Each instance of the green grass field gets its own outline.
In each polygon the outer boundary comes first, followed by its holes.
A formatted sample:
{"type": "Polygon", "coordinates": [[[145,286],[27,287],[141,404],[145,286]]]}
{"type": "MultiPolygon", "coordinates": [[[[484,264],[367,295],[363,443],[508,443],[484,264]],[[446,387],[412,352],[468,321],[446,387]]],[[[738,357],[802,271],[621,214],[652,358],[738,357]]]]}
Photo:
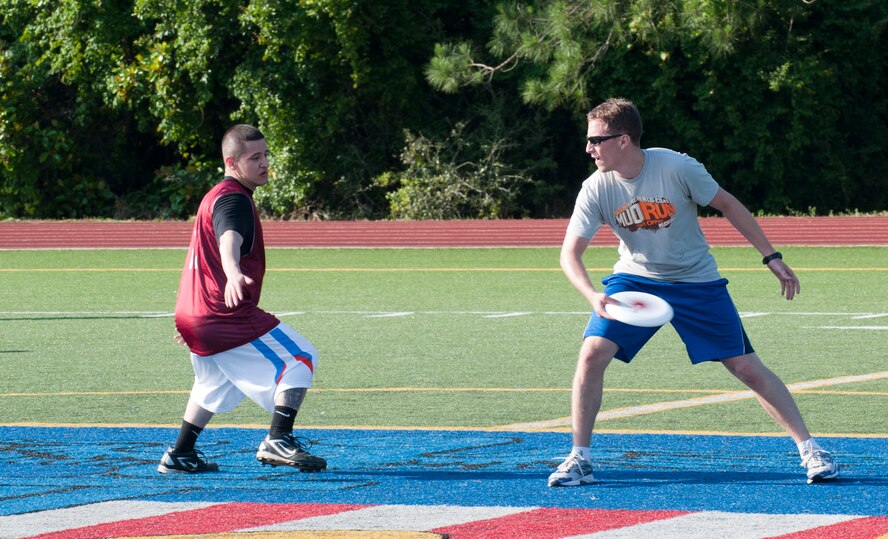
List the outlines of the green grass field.
{"type": "MultiPolygon", "coordinates": [[[[557,268],[557,249],[270,249],[262,305],[317,344],[321,362],[298,423],[305,426],[566,429],[563,421],[569,414],[569,385],[589,308],[557,268]]],[[[187,350],[175,343],[172,311],[185,250],[0,251],[0,363],[0,424],[103,424],[178,425],[192,379],[187,350]]],[[[888,249],[877,247],[781,248],[802,281],[802,294],[792,303],[780,298],[778,281],[760,264],[760,257],[752,248],[715,248],[715,253],[757,352],[788,385],[824,381],[794,392],[811,430],[820,435],[888,435],[883,405],[888,394],[888,286],[888,249]]],[[[694,399],[746,390],[717,363],[692,367],[675,332],[667,325],[629,366],[616,361],[608,372],[603,411],[694,399]]],[[[599,431],[781,433],[752,398],[716,403],[706,403],[600,420],[599,431]]],[[[266,412],[249,401],[214,420],[215,425],[265,425],[266,412]]],[[[617,254],[614,248],[593,248],[585,258],[595,280],[607,274],[617,254]]]]}

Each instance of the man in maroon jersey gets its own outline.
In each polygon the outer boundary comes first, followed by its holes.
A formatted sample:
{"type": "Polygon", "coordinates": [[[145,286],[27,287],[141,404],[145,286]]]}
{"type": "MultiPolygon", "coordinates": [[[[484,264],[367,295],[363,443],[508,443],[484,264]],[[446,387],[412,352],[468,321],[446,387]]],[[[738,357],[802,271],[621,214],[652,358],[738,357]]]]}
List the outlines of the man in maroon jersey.
{"type": "Polygon", "coordinates": [[[221,142],[226,176],[204,196],[198,211],[177,297],[175,320],[180,340],[189,347],[195,378],[177,441],[164,454],[157,469],[162,473],[197,473],[218,470],[218,465],[209,461],[194,447],[197,437],[215,413],[228,412],[247,396],[272,414],[271,428],[257,451],[257,459],[264,464],[293,466],[303,471],[317,471],[326,468],[326,461],[307,452],[304,443],[293,435],[294,420],[313,378],[318,359],[317,348],[292,328],[258,307],[265,268],[265,251],[261,224],[252,197],[253,191],[268,182],[268,152],[265,138],[257,128],[241,124],[228,129],[221,142]]]}

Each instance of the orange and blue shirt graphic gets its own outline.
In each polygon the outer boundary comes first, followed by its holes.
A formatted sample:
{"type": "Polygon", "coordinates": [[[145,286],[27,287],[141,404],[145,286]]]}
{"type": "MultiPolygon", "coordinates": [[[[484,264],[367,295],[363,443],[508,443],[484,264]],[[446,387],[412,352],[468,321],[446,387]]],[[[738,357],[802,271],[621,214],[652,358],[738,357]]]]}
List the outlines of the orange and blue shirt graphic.
{"type": "Polygon", "coordinates": [[[669,227],[676,212],[675,205],[668,199],[664,197],[650,197],[634,196],[624,205],[619,207],[614,213],[617,224],[621,227],[633,232],[639,229],[644,229],[654,231],[669,227]]]}

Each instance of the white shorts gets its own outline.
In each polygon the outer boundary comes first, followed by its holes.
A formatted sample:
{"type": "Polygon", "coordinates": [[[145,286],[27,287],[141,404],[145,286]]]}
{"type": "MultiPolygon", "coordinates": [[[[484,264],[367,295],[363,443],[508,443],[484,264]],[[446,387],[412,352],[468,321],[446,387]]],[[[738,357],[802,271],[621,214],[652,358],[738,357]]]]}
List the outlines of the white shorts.
{"type": "Polygon", "coordinates": [[[191,400],[210,412],[221,413],[231,410],[246,396],[269,412],[273,412],[276,394],[291,388],[310,388],[318,359],[317,349],[306,339],[285,323],[280,323],[277,327],[251,342],[224,352],[208,356],[200,356],[191,352],[191,359],[195,377],[191,393],[191,400]]]}

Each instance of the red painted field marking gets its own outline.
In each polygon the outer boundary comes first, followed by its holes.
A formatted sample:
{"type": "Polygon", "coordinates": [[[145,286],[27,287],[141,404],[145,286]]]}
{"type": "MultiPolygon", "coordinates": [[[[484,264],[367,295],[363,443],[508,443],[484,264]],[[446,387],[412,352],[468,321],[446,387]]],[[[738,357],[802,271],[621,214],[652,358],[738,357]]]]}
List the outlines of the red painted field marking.
{"type": "Polygon", "coordinates": [[[795,533],[778,536],[771,539],[875,539],[888,534],[888,517],[867,517],[836,524],[809,529],[795,533]]]}
{"type": "Polygon", "coordinates": [[[99,539],[113,537],[134,537],[221,533],[313,517],[335,514],[340,512],[368,507],[363,505],[329,504],[272,504],[250,503],[223,503],[204,508],[170,513],[158,516],[107,523],[38,535],[28,539],[99,539]]]}
{"type": "Polygon", "coordinates": [[[532,537],[536,539],[552,539],[592,533],[666,519],[688,514],[684,511],[647,511],[625,510],[575,509],[543,508],[493,519],[434,529],[430,531],[444,535],[452,539],[499,539],[505,537],[532,537]]]}

